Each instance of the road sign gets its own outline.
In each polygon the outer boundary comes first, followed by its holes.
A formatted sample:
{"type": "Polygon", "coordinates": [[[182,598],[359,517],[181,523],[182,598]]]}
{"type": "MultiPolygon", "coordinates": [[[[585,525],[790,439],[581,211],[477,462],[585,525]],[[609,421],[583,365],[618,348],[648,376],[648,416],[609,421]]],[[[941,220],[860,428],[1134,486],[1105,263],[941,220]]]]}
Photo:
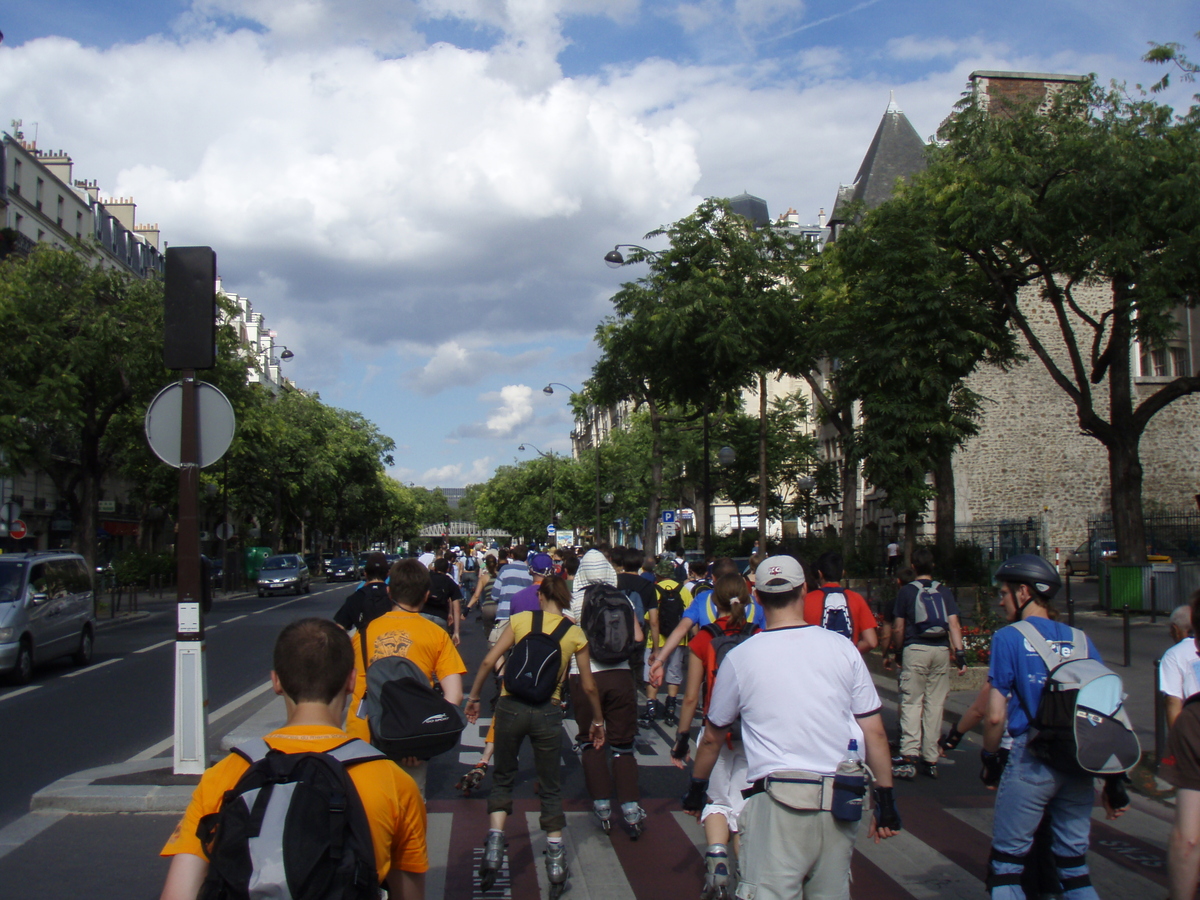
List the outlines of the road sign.
{"type": "Polygon", "coordinates": [[[5,503],[0,510],[0,517],[6,522],[11,522],[20,518],[22,511],[20,504],[13,502],[5,503]]]}
{"type": "Polygon", "coordinates": [[[216,531],[217,538],[220,540],[227,540],[233,537],[236,531],[230,523],[222,523],[217,526],[216,531]]]}
{"type": "MultiPolygon", "coordinates": [[[[198,410],[199,437],[198,464],[202,468],[218,461],[229,448],[235,431],[235,418],[232,406],[223,393],[215,386],[202,382],[196,382],[196,399],[198,410]]],[[[164,388],[152,401],[145,416],[145,430],[152,450],[162,461],[175,468],[179,468],[182,413],[182,386],[177,382],[164,388]]]]}
{"type": "Polygon", "coordinates": [[[694,511],[690,509],[682,509],[678,511],[678,518],[683,521],[691,521],[694,517],[694,511]]]}
{"type": "Polygon", "coordinates": [[[556,528],[554,524],[549,524],[546,529],[546,534],[553,537],[556,533],[556,528]]]}
{"type": "Polygon", "coordinates": [[[663,524],[664,523],[674,523],[676,519],[676,510],[663,510],[661,514],[663,524]]]}
{"type": "Polygon", "coordinates": [[[27,533],[27,528],[25,523],[20,518],[12,521],[9,527],[9,536],[15,540],[23,539],[27,533]]]}
{"type": "Polygon", "coordinates": [[[674,537],[677,532],[677,524],[673,522],[665,522],[662,527],[662,533],[664,537],[674,537]]]}

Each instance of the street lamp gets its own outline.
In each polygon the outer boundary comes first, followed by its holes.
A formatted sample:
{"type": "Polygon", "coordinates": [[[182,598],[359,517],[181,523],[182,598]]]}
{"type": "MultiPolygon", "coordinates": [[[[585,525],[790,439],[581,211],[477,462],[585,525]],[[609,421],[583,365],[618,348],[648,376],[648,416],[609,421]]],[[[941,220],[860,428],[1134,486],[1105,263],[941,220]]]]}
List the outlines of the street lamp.
{"type": "MultiPolygon", "coordinates": [[[[536,446],[529,444],[529,448],[542,457],[550,460],[550,490],[549,494],[550,512],[550,522],[554,529],[554,544],[557,545],[557,520],[554,502],[554,482],[555,478],[554,457],[554,453],[545,453],[539,450],[536,446]]],[[[526,449],[526,443],[521,443],[518,448],[519,452],[524,452],[526,449]]]]}
{"type": "Polygon", "coordinates": [[[654,258],[658,258],[662,255],[662,251],[654,251],[639,245],[629,244],[617,244],[614,249],[605,255],[604,260],[610,268],[619,268],[630,263],[641,261],[641,258],[627,261],[620,251],[621,247],[629,248],[643,255],[654,258]]]}
{"type": "MultiPolygon", "coordinates": [[[[601,470],[600,443],[598,431],[598,410],[593,404],[591,422],[595,461],[595,520],[594,541],[598,542],[600,538],[601,512],[600,501],[601,470]]],[[[554,382],[550,382],[543,389],[543,394],[554,395],[553,385],[565,388],[573,394],[580,393],[566,384],[554,382]]],[[[614,249],[614,253],[618,252],[614,249]]]]}
{"type": "Polygon", "coordinates": [[[294,358],[295,354],[289,349],[284,345],[280,354],[280,359],[283,361],[289,361],[294,358]]]}
{"type": "Polygon", "coordinates": [[[804,492],[806,496],[804,509],[805,513],[806,537],[811,536],[811,511],[812,497],[811,493],[817,484],[816,479],[811,476],[804,476],[797,480],[797,488],[804,492]]]}

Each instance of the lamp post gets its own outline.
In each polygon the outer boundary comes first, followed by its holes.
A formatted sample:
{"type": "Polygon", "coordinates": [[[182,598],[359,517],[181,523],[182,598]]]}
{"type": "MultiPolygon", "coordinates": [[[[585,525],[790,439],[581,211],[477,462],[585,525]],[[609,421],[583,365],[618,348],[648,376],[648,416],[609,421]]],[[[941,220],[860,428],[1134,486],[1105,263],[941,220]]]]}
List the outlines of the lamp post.
{"type": "MultiPolygon", "coordinates": [[[[545,453],[541,451],[533,445],[529,443],[528,447],[542,457],[550,460],[550,490],[549,494],[550,514],[550,523],[554,528],[554,544],[557,545],[557,520],[554,502],[554,484],[555,474],[553,453],[545,453]]],[[[526,443],[521,443],[517,449],[523,453],[526,449],[526,443]]]]}
{"type": "MultiPolygon", "coordinates": [[[[598,430],[598,409],[592,404],[591,409],[591,427],[595,461],[595,520],[594,541],[600,541],[601,507],[601,468],[600,445],[598,430]]],[[[543,393],[550,395],[554,394],[553,386],[555,385],[565,388],[573,394],[580,393],[566,384],[554,382],[550,382],[543,389],[543,393]]],[[[614,253],[618,252],[614,249],[614,253]]]]}
{"type": "Polygon", "coordinates": [[[647,257],[658,258],[663,255],[663,251],[656,251],[634,244],[616,244],[614,249],[605,255],[604,260],[610,268],[616,268],[642,261],[647,257]],[[633,259],[626,260],[624,256],[619,250],[623,247],[634,250],[636,255],[633,259]]]}
{"type": "Polygon", "coordinates": [[[812,495],[811,493],[816,486],[816,479],[811,476],[804,476],[797,481],[797,487],[806,493],[804,509],[805,513],[806,537],[811,536],[811,511],[812,495]]]}

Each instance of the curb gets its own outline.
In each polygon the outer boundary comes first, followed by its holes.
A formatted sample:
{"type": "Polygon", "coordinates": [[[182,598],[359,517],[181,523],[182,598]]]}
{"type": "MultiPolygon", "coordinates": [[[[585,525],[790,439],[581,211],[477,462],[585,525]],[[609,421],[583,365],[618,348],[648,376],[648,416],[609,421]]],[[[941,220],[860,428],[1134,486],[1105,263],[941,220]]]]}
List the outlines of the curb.
{"type": "Polygon", "coordinates": [[[97,631],[102,631],[152,617],[155,613],[148,611],[139,611],[130,613],[123,613],[111,618],[96,619],[96,623],[95,627],[97,631]]]}
{"type": "Polygon", "coordinates": [[[36,792],[31,799],[30,808],[31,812],[48,811],[81,813],[184,813],[193,793],[194,785],[144,785],[96,784],[98,780],[126,777],[162,769],[171,767],[171,759],[156,758],[149,760],[121,763],[86,770],[67,776],[36,792]]]}

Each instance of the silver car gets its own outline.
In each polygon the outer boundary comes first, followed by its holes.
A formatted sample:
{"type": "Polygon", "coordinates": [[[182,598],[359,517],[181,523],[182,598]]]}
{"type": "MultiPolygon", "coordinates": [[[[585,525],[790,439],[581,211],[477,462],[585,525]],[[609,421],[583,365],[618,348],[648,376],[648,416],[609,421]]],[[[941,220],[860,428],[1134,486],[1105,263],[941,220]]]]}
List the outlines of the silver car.
{"type": "Polygon", "coordinates": [[[93,656],[95,632],[94,599],[92,579],[82,555],[63,551],[3,554],[0,558],[0,670],[16,683],[24,684],[31,680],[35,664],[71,654],[77,664],[86,665],[93,656]]]}
{"type": "Polygon", "coordinates": [[[310,592],[310,575],[308,567],[302,557],[297,554],[283,554],[266,558],[260,568],[257,581],[258,596],[263,597],[273,593],[282,593],[291,591],[298,595],[310,592]]]}

